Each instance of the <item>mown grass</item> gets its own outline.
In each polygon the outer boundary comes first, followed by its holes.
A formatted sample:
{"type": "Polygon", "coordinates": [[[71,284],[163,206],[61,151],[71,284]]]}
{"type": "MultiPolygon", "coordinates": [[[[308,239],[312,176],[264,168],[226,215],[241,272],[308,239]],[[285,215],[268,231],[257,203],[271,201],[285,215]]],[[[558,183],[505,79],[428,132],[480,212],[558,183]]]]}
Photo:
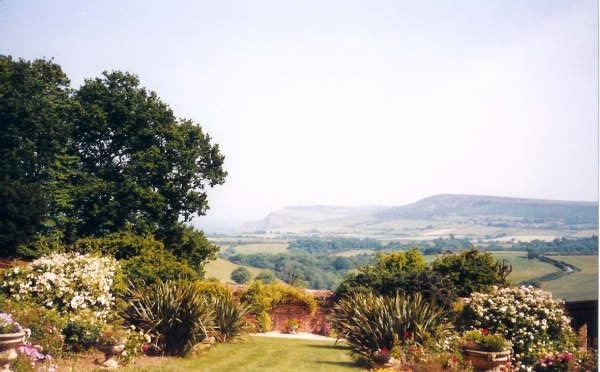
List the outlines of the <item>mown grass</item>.
{"type": "MultiPolygon", "coordinates": [[[[232,271],[241,266],[221,258],[217,258],[217,259],[208,263],[205,267],[205,278],[215,278],[222,282],[232,282],[230,276],[232,271]]],[[[245,266],[251,272],[253,277],[254,277],[263,270],[259,268],[245,266]]]]}
{"type": "Polygon", "coordinates": [[[554,296],[569,301],[598,299],[598,255],[581,255],[579,256],[550,256],[550,257],[573,265],[581,269],[581,272],[576,272],[558,279],[542,283],[543,288],[552,292],[554,296]]]}
{"type": "Polygon", "coordinates": [[[159,364],[150,366],[128,368],[123,370],[140,372],[145,371],[151,372],[166,371],[235,371],[330,371],[334,372],[351,371],[362,371],[356,365],[350,355],[350,351],[346,347],[340,346],[333,346],[333,341],[302,340],[264,337],[254,337],[246,341],[234,343],[217,345],[214,349],[206,351],[198,356],[187,358],[173,358],[163,359],[159,364]]]}

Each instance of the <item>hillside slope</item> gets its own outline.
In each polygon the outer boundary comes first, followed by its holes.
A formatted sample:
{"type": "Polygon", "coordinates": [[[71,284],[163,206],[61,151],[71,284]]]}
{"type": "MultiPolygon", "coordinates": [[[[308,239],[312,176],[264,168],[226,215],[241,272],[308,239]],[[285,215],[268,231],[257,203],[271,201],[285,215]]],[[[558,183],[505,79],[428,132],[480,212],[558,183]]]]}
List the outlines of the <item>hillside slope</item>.
{"type": "Polygon", "coordinates": [[[473,195],[460,195],[444,194],[430,197],[402,206],[380,207],[305,206],[287,207],[271,213],[263,220],[245,224],[241,230],[251,232],[256,230],[303,234],[338,234],[399,237],[412,238],[434,238],[451,234],[482,239],[522,237],[525,241],[533,238],[550,239],[557,236],[578,236],[591,235],[598,226],[598,203],[592,202],[560,201],[473,195]]]}

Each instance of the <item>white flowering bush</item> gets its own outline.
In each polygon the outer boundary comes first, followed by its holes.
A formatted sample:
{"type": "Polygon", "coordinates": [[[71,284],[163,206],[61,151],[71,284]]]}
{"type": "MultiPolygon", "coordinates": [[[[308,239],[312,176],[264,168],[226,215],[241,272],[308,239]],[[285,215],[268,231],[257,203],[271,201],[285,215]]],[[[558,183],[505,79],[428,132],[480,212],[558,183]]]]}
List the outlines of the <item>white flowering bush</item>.
{"type": "Polygon", "coordinates": [[[7,270],[4,274],[3,282],[0,286],[7,295],[18,301],[22,300],[35,302],[48,308],[53,308],[62,313],[69,313],[84,309],[94,312],[96,316],[101,318],[108,312],[114,301],[111,290],[118,264],[113,257],[99,257],[91,255],[81,255],[77,253],[55,253],[39,258],[25,267],[17,267],[7,270]]]}
{"type": "Polygon", "coordinates": [[[550,352],[571,350],[573,346],[573,333],[569,324],[570,320],[565,314],[563,308],[563,301],[553,299],[551,293],[528,286],[526,287],[513,287],[499,288],[495,287],[488,293],[473,293],[466,302],[462,314],[463,327],[473,329],[486,329],[494,333],[503,334],[507,340],[511,341],[513,346],[513,361],[516,367],[525,370],[531,369],[539,356],[550,352]]]}

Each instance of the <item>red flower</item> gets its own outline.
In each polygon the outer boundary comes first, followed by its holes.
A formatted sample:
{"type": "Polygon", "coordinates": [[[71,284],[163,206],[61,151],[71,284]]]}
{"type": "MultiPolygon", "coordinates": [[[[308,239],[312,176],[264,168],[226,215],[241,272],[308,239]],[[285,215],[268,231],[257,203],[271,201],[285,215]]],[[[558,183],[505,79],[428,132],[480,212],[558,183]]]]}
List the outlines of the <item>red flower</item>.
{"type": "Polygon", "coordinates": [[[405,330],[404,330],[403,334],[403,338],[406,339],[410,338],[411,337],[411,333],[409,331],[405,330]]]}
{"type": "Polygon", "coordinates": [[[489,334],[489,329],[486,328],[482,328],[481,331],[481,333],[485,336],[489,334]]]}

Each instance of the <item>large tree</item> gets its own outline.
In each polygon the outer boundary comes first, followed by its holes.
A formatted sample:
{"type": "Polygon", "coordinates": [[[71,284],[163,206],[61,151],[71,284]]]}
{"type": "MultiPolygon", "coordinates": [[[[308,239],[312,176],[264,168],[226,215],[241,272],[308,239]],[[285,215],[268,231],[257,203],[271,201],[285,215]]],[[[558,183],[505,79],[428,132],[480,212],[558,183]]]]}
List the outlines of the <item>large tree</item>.
{"type": "Polygon", "coordinates": [[[12,255],[19,244],[26,243],[46,227],[56,224],[60,218],[56,214],[58,206],[66,203],[64,193],[54,192],[56,184],[56,170],[61,167],[62,160],[70,158],[68,152],[74,106],[68,79],[59,66],[51,61],[39,60],[31,62],[0,55],[0,205],[0,244],[3,255],[12,255]],[[51,220],[50,216],[57,217],[55,222],[51,220]]]}
{"type": "Polygon", "coordinates": [[[0,226],[0,245],[7,243],[5,238],[25,217],[31,222],[10,242],[12,249],[36,233],[59,232],[67,244],[83,236],[99,236],[124,230],[156,235],[175,254],[186,259],[199,269],[204,260],[214,254],[216,247],[209,245],[203,234],[183,225],[195,215],[204,215],[208,207],[206,189],[223,183],[226,176],[223,166],[224,157],[208,135],[194,122],[177,118],[169,107],[156,94],[142,88],[136,75],[120,72],[106,72],[99,78],[86,80],[78,90],[71,89],[67,77],[53,61],[38,60],[31,62],[0,56],[0,154],[1,202],[11,206],[7,211],[15,211],[31,195],[31,211],[19,220],[9,216],[0,226]]]}

